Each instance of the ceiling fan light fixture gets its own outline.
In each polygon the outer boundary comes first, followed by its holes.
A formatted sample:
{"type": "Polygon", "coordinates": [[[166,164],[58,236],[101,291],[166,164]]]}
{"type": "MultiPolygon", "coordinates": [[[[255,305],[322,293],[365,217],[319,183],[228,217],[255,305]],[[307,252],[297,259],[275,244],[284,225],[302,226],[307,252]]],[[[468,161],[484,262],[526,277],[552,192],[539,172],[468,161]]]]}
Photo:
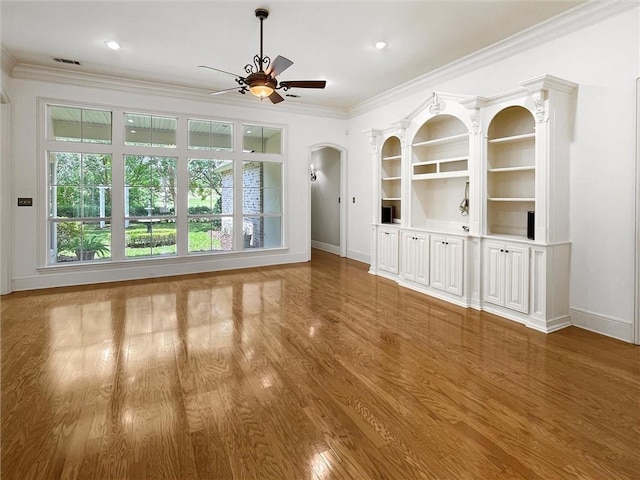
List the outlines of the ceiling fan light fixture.
{"type": "Polygon", "coordinates": [[[270,96],[274,92],[274,88],[267,84],[254,84],[249,87],[250,92],[255,96],[262,99],[270,96]]]}

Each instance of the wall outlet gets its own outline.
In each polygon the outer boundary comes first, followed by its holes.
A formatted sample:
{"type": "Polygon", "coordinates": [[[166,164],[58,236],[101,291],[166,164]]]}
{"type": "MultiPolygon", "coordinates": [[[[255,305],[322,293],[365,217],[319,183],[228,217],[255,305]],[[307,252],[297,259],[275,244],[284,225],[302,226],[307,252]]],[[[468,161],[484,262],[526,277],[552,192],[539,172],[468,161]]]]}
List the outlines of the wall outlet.
{"type": "Polygon", "coordinates": [[[17,205],[20,206],[33,206],[33,199],[30,197],[18,197],[17,201],[17,205]]]}

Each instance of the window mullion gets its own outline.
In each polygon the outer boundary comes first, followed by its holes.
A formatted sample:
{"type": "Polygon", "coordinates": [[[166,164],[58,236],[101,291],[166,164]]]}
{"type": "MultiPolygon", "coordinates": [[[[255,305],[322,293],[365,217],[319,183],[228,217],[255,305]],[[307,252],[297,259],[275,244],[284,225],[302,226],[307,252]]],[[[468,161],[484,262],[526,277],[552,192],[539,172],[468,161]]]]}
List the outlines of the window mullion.
{"type": "Polygon", "coordinates": [[[177,193],[176,198],[175,213],[177,217],[176,223],[177,251],[177,256],[187,256],[188,252],[188,150],[188,130],[187,117],[178,117],[177,128],[177,136],[176,140],[177,146],[177,193]]]}
{"type": "Polygon", "coordinates": [[[111,253],[112,261],[124,261],[125,247],[124,218],[124,127],[124,111],[113,109],[112,120],[113,125],[112,132],[112,205],[111,228],[111,253]]]}
{"type": "Polygon", "coordinates": [[[233,164],[234,174],[234,226],[233,247],[235,251],[243,251],[243,225],[244,213],[243,200],[244,196],[243,185],[243,123],[236,123],[234,126],[234,145],[235,159],[233,164]]]}

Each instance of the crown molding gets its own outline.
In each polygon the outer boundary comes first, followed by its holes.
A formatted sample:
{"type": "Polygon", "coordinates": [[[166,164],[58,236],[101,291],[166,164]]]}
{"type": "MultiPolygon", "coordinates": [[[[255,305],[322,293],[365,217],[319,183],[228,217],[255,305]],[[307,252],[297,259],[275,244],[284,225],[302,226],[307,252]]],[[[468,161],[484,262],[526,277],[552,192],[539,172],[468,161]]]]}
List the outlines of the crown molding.
{"type": "Polygon", "coordinates": [[[18,63],[15,57],[8,51],[3,47],[0,50],[0,57],[1,67],[3,71],[10,75],[15,66],[18,63]]]}
{"type": "MultiPolygon", "coordinates": [[[[240,96],[236,98],[213,96],[209,95],[209,90],[197,88],[111,76],[81,72],[75,72],[55,68],[17,63],[10,72],[13,78],[32,80],[85,87],[107,89],[132,93],[148,94],[204,102],[256,109],[261,108],[272,108],[271,104],[256,102],[251,98],[240,96]]],[[[286,104],[277,106],[279,111],[284,111],[290,113],[340,119],[346,119],[346,110],[303,104],[286,104]]]]}
{"type": "Polygon", "coordinates": [[[610,1],[592,0],[548,20],[513,35],[505,39],[459,59],[362,102],[352,107],[347,110],[347,118],[352,118],[378,108],[391,101],[418,91],[428,90],[435,84],[446,81],[533,48],[552,40],[597,23],[616,14],[638,7],[638,1],[618,0],[610,1]]]}

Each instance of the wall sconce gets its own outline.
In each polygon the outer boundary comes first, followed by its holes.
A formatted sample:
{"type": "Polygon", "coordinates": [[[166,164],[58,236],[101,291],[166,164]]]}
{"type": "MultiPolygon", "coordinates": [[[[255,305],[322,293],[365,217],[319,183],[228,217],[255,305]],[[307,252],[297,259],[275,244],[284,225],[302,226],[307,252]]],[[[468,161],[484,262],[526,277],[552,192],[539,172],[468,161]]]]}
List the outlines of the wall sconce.
{"type": "Polygon", "coordinates": [[[313,164],[311,164],[310,167],[310,178],[312,182],[315,182],[317,179],[316,170],[313,164]]]}

